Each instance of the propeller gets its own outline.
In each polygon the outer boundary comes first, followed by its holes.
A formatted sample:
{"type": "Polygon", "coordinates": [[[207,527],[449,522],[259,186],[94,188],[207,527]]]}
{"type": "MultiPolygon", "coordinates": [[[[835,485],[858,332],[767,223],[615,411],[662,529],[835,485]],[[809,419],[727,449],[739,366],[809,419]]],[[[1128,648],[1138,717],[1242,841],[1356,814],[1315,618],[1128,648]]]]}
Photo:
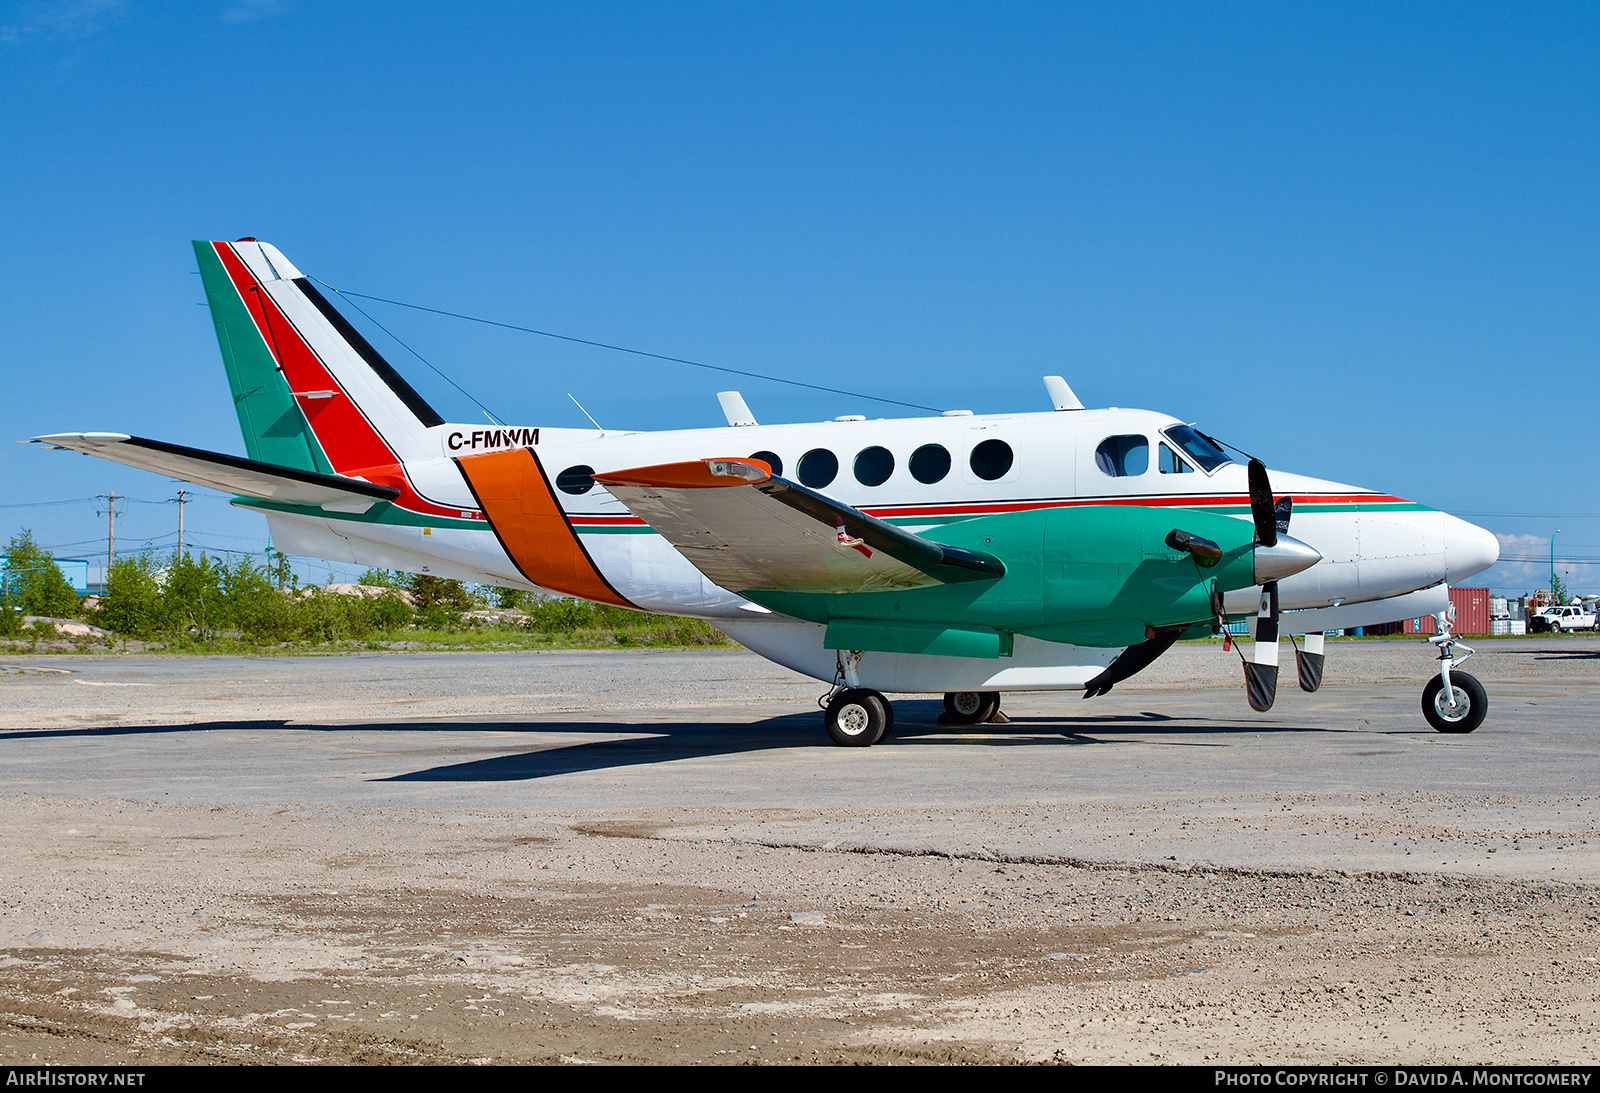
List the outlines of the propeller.
{"type": "Polygon", "coordinates": [[[1320,553],[1308,545],[1287,535],[1292,512],[1292,497],[1275,500],[1266,468],[1262,462],[1252,458],[1246,466],[1252,517],[1255,529],[1254,574],[1261,587],[1261,596],[1257,614],[1256,635],[1251,657],[1244,664],[1249,705],[1258,712],[1270,710],[1275,700],[1278,669],[1278,647],[1280,616],[1278,580],[1304,570],[1321,559],[1320,553]]]}

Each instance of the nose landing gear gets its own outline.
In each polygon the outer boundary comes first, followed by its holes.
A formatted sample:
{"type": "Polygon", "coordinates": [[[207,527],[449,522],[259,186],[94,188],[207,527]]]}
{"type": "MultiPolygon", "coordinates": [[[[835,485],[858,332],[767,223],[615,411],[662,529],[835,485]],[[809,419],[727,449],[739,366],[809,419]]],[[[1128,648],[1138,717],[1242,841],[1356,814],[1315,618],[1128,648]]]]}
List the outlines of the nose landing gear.
{"type": "Polygon", "coordinates": [[[1438,732],[1461,734],[1470,733],[1480,726],[1487,712],[1487,696],[1484,687],[1473,675],[1453,670],[1474,654],[1474,650],[1460,643],[1458,638],[1450,632],[1448,615],[1436,616],[1441,632],[1426,640],[1439,649],[1440,674],[1430,679],[1424,689],[1421,704],[1426,721],[1438,732]],[[1458,659],[1454,654],[1457,646],[1466,653],[1458,659]]]}

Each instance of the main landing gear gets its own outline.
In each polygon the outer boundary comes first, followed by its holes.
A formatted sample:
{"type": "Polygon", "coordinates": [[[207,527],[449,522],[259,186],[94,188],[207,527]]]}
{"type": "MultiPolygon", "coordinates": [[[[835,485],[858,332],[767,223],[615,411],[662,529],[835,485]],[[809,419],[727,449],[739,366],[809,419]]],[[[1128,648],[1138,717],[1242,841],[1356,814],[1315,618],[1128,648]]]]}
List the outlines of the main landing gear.
{"type": "Polygon", "coordinates": [[[1000,695],[994,692],[951,692],[944,695],[944,714],[940,719],[941,723],[966,725],[1000,722],[1004,716],[999,713],[1000,695]]]}
{"type": "Polygon", "coordinates": [[[837,692],[826,705],[825,720],[827,732],[836,745],[851,747],[864,747],[877,743],[887,735],[893,721],[892,704],[878,691],[861,688],[847,688],[837,692]]]}
{"type": "Polygon", "coordinates": [[[858,667],[863,654],[859,651],[839,651],[834,688],[821,701],[825,711],[825,724],[828,734],[836,745],[851,747],[865,747],[878,743],[892,730],[894,721],[893,706],[881,692],[860,686],[858,667]]]}
{"type": "Polygon", "coordinates": [[[1487,711],[1486,690],[1474,676],[1454,669],[1474,654],[1474,650],[1461,644],[1458,638],[1449,631],[1449,620],[1446,614],[1437,615],[1440,632],[1426,640],[1440,650],[1438,675],[1430,679],[1424,689],[1421,703],[1425,718],[1437,732],[1469,734],[1482,724],[1487,711]],[[1465,656],[1455,657],[1456,646],[1465,651],[1465,656]]]}
{"type": "MultiPolygon", "coordinates": [[[[881,692],[861,686],[858,668],[864,652],[840,650],[837,657],[837,667],[833,687],[819,702],[825,712],[825,728],[835,744],[848,747],[865,747],[878,743],[892,731],[895,719],[893,705],[881,692]]],[[[940,724],[1004,724],[1008,719],[1000,711],[1001,696],[995,692],[951,692],[944,695],[944,714],[939,718],[940,724]]]]}

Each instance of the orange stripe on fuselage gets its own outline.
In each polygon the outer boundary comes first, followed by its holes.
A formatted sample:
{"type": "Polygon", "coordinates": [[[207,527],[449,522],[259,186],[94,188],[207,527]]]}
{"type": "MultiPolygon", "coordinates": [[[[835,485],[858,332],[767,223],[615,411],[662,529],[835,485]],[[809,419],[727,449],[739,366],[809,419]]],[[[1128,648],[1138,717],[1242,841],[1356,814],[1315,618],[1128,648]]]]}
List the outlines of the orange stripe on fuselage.
{"type": "Polygon", "coordinates": [[[600,573],[571,526],[535,453],[527,447],[454,458],[508,556],[530,582],[558,593],[623,607],[634,607],[600,573]]]}

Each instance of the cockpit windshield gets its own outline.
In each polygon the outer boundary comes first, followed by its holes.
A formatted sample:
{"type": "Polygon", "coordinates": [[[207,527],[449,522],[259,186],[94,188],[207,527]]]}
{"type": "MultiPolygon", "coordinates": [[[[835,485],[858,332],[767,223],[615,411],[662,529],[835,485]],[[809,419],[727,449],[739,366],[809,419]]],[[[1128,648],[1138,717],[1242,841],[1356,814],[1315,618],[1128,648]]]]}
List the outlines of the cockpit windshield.
{"type": "Polygon", "coordinates": [[[1208,474],[1220,466],[1233,461],[1219,446],[1188,425],[1175,425],[1164,430],[1164,434],[1177,445],[1208,474]]]}

